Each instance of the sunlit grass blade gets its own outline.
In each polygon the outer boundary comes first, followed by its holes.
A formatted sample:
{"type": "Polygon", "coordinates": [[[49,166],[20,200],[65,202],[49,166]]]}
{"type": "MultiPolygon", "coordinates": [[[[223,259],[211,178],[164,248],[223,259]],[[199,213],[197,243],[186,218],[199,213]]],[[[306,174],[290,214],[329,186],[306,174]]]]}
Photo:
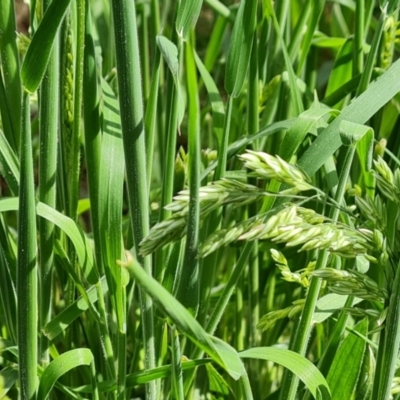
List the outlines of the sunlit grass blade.
{"type": "Polygon", "coordinates": [[[20,106],[22,98],[19,55],[16,40],[16,22],[14,10],[14,2],[8,1],[3,3],[0,9],[0,56],[3,75],[1,79],[2,92],[5,94],[1,101],[1,113],[4,131],[8,142],[14,151],[18,153],[20,141],[20,132],[21,110],[20,106]]]}
{"type": "Polygon", "coordinates": [[[30,93],[34,93],[37,89],[45,73],[51,50],[54,44],[57,33],[66,14],[71,0],[60,0],[58,1],[53,1],[49,7],[32,39],[22,65],[21,70],[21,79],[24,86],[30,93]]]}
{"type": "Polygon", "coordinates": [[[38,280],[37,275],[38,271],[36,262],[37,252],[36,219],[34,180],[30,116],[30,96],[26,92],[23,97],[22,111],[20,164],[21,168],[21,177],[19,193],[18,232],[17,289],[18,302],[17,317],[19,379],[22,397],[28,400],[34,400],[36,396],[37,356],[38,343],[37,336],[38,322],[37,318],[38,308],[38,280]]]}
{"type": "MultiPolygon", "coordinates": [[[[122,132],[126,164],[129,203],[131,212],[130,217],[135,247],[137,249],[142,239],[148,234],[149,226],[148,194],[146,173],[143,102],[141,88],[141,74],[140,69],[135,4],[127,0],[112,0],[114,22],[116,53],[116,57],[118,72],[118,84],[122,132]]],[[[142,315],[143,342],[145,351],[146,369],[155,368],[155,343],[152,299],[141,289],[140,294],[141,308],[146,311],[142,315]]],[[[138,255],[146,272],[151,275],[152,271],[151,258],[147,256],[143,258],[138,255]]],[[[153,399],[156,395],[156,386],[153,381],[147,385],[147,395],[153,399]]],[[[123,398],[124,394],[120,392],[118,397],[123,398]]]]}

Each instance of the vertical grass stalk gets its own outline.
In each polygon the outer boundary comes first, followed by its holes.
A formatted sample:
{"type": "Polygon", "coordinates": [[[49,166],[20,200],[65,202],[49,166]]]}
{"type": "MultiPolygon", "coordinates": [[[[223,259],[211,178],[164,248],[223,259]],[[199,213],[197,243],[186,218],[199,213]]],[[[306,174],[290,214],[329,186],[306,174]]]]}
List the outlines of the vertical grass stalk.
{"type": "MultiPolygon", "coordinates": [[[[305,355],[311,332],[313,326],[312,321],[322,282],[321,279],[313,277],[307,294],[303,310],[300,318],[298,322],[291,347],[292,350],[302,355],[305,355]]],[[[344,196],[345,189],[356,148],[356,143],[352,143],[347,149],[346,155],[335,196],[335,200],[336,204],[341,204],[344,196]]],[[[280,400],[293,400],[295,399],[299,378],[286,370],[281,385],[280,400]]],[[[327,250],[319,251],[315,268],[317,270],[325,267],[327,263],[329,254],[327,250]]],[[[333,207],[329,216],[332,221],[337,222],[339,215],[339,208],[333,207]]]]}
{"type": "MultiPolygon", "coordinates": [[[[58,99],[59,91],[59,44],[57,39],[53,47],[48,64],[46,73],[42,81],[40,93],[40,148],[39,171],[39,200],[51,207],[55,208],[56,202],[56,177],[57,155],[58,119],[59,103],[58,99]]],[[[52,278],[53,253],[54,233],[54,224],[42,217],[39,221],[40,249],[40,297],[39,326],[43,328],[49,321],[51,316],[52,288],[53,283],[52,278]]],[[[44,366],[49,362],[48,345],[48,340],[43,334],[40,339],[39,357],[44,366]]],[[[50,0],[43,1],[43,5],[44,11],[49,6],[50,0]]]]}
{"type": "Polygon", "coordinates": [[[22,112],[20,165],[21,177],[19,195],[18,230],[17,288],[18,302],[17,323],[19,358],[18,356],[21,399],[33,400],[36,396],[37,362],[37,333],[38,327],[37,314],[38,310],[37,299],[37,270],[36,259],[37,255],[36,212],[32,147],[30,117],[30,98],[28,93],[23,94],[22,112]]]}
{"type": "MultiPolygon", "coordinates": [[[[128,189],[128,195],[131,215],[130,215],[135,247],[137,249],[140,242],[149,232],[148,194],[146,172],[143,103],[142,97],[138,39],[137,34],[135,3],[128,0],[113,0],[112,4],[114,23],[120,110],[126,165],[128,189]]],[[[140,296],[142,319],[143,340],[145,355],[145,369],[155,368],[155,346],[153,312],[153,300],[140,288],[140,296]]],[[[143,258],[137,255],[138,259],[148,274],[152,275],[151,257],[147,256],[143,258]]],[[[151,381],[146,386],[147,398],[156,398],[156,381],[151,381]]]]}

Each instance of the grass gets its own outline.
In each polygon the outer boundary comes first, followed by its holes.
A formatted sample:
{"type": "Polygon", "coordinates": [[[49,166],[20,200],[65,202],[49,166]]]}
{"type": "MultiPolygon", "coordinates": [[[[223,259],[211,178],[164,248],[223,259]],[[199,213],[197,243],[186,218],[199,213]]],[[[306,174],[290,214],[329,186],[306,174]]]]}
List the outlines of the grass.
{"type": "Polygon", "coordinates": [[[382,400],[400,398],[398,350],[400,345],[400,270],[399,265],[400,143],[398,139],[400,79],[398,1],[258,1],[210,0],[174,1],[32,0],[25,5],[30,21],[17,1],[0,6],[0,354],[0,397],[7,399],[270,399],[361,399],[382,400]],[[30,28],[22,32],[21,20],[30,28]]]}

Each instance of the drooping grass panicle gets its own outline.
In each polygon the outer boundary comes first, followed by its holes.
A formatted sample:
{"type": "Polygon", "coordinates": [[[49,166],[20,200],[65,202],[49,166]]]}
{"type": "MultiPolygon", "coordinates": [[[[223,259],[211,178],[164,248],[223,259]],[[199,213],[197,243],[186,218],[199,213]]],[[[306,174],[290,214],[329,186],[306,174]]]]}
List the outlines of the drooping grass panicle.
{"type": "MultiPolygon", "coordinates": [[[[222,206],[233,203],[237,206],[245,205],[256,201],[265,196],[273,195],[255,186],[235,180],[222,179],[199,189],[200,213],[202,220],[213,211],[222,206]]],[[[151,230],[148,236],[142,241],[140,250],[141,254],[149,254],[159,248],[173,241],[178,240],[183,237],[186,231],[185,225],[189,208],[189,190],[184,190],[174,197],[174,201],[165,207],[172,212],[171,217],[155,225],[151,230]]]]}
{"type": "Polygon", "coordinates": [[[343,295],[348,295],[361,298],[366,300],[377,301],[388,298],[388,293],[386,289],[381,287],[373,280],[367,276],[355,270],[339,270],[332,268],[325,268],[312,272],[312,275],[323,279],[327,281],[329,285],[329,288],[332,292],[343,295]]]}
{"type": "Polygon", "coordinates": [[[395,169],[394,174],[383,158],[379,156],[377,160],[374,160],[375,172],[375,176],[377,180],[377,184],[379,189],[384,196],[389,199],[397,203],[400,203],[400,169],[395,169]]]}
{"type": "Polygon", "coordinates": [[[261,178],[274,179],[292,186],[291,192],[295,193],[302,191],[315,190],[315,187],[311,183],[309,177],[297,167],[288,163],[278,156],[275,157],[263,152],[258,152],[247,149],[247,153],[240,155],[239,158],[244,161],[244,166],[254,172],[251,175],[261,178]]]}

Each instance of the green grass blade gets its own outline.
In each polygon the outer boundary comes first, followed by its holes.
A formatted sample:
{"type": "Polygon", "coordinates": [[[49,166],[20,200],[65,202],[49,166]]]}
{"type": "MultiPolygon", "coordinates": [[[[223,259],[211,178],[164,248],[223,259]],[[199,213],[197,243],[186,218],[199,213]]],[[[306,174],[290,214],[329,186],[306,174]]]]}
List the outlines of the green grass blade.
{"type": "Polygon", "coordinates": [[[18,378],[18,372],[19,371],[14,368],[10,367],[4,367],[0,372],[0,383],[1,381],[0,390],[0,398],[4,398],[7,399],[6,395],[9,390],[13,387],[18,378]]]}
{"type": "MultiPolygon", "coordinates": [[[[112,0],[112,7],[113,11],[119,95],[121,121],[126,167],[131,224],[135,246],[137,250],[141,241],[149,233],[149,220],[148,195],[146,171],[143,103],[141,85],[141,76],[139,58],[139,49],[137,31],[135,3],[128,0],[112,0]]],[[[151,297],[141,290],[140,294],[141,308],[146,311],[142,316],[143,339],[145,354],[145,369],[155,368],[155,343],[153,313],[153,303],[151,297]]],[[[151,257],[138,258],[142,263],[145,270],[150,276],[152,272],[151,257]]],[[[147,396],[155,399],[157,385],[153,382],[147,385],[147,396]]]]}
{"type": "Polygon", "coordinates": [[[0,128],[0,161],[3,169],[2,174],[9,188],[14,195],[18,194],[19,180],[20,180],[19,161],[14,151],[9,144],[2,130],[0,128]]]}
{"type": "Polygon", "coordinates": [[[207,333],[185,307],[180,303],[163,287],[143,270],[136,260],[132,258],[129,263],[123,264],[128,270],[130,274],[157,302],[159,306],[174,323],[180,331],[186,335],[199,347],[206,352],[231,375],[234,379],[238,379],[243,372],[243,366],[238,357],[236,351],[227,344],[207,333]]]}
{"type": "Polygon", "coordinates": [[[71,0],[60,0],[56,1],[53,1],[47,10],[37,30],[34,35],[30,44],[21,68],[21,79],[24,86],[28,92],[33,93],[37,90],[45,73],[55,39],[68,9],[71,0]]]}
{"type": "Polygon", "coordinates": [[[188,38],[188,35],[190,31],[195,25],[199,16],[203,1],[204,0],[194,0],[188,1],[181,2],[179,6],[178,11],[175,27],[178,33],[182,38],[185,42],[188,38]]]}
{"type": "MultiPolygon", "coordinates": [[[[84,275],[88,282],[94,284],[99,280],[97,271],[94,267],[93,253],[91,245],[79,226],[70,218],[43,203],[39,203],[34,205],[37,215],[48,220],[57,226],[66,234],[73,244],[80,264],[83,269],[84,275]]],[[[4,198],[0,200],[0,212],[13,211],[19,210],[21,206],[18,203],[18,198],[4,198]]]]}
{"type": "MultiPolygon", "coordinates": [[[[357,386],[357,382],[359,377],[367,345],[365,341],[360,337],[350,333],[343,342],[336,354],[333,360],[327,377],[327,381],[332,393],[332,400],[339,400],[347,398],[351,398],[357,386]]],[[[368,323],[368,319],[364,319],[353,329],[363,335],[367,335],[368,323]]]]}
{"type": "Polygon", "coordinates": [[[229,95],[233,97],[239,96],[244,84],[249,66],[254,32],[256,25],[256,20],[257,0],[243,0],[240,3],[238,12],[236,16],[235,22],[232,33],[228,55],[227,63],[225,73],[225,88],[229,95]]]}
{"type": "MultiPolygon", "coordinates": [[[[98,292],[96,286],[93,286],[85,290],[87,294],[87,299],[82,296],[78,298],[71,304],[63,310],[47,323],[42,329],[43,334],[50,340],[54,340],[57,336],[66,330],[80,315],[86,311],[89,307],[87,300],[88,299],[91,303],[95,303],[98,299],[98,292]]],[[[108,292],[108,288],[107,283],[104,276],[100,281],[102,289],[102,293],[105,294],[108,292]]]]}
{"type": "Polygon", "coordinates": [[[189,135],[188,139],[189,150],[188,154],[189,162],[189,170],[188,174],[190,195],[189,202],[189,210],[187,222],[187,232],[183,265],[178,283],[177,298],[189,311],[196,315],[199,305],[199,266],[198,255],[200,216],[199,192],[200,182],[200,111],[198,95],[197,77],[193,45],[192,41],[189,41],[186,46],[186,67],[188,98],[188,127],[189,135]]]}
{"type": "Polygon", "coordinates": [[[13,150],[18,153],[20,142],[20,132],[21,110],[20,106],[22,99],[20,69],[19,57],[16,40],[16,24],[14,10],[14,2],[10,1],[5,1],[0,8],[0,55],[3,77],[1,78],[2,82],[1,87],[4,83],[4,97],[1,101],[2,110],[1,108],[2,121],[6,136],[9,143],[13,150]],[[5,119],[9,124],[9,129],[7,129],[5,119]]]}
{"type": "Polygon", "coordinates": [[[355,99],[351,104],[344,108],[341,114],[322,132],[311,146],[306,151],[300,159],[299,164],[309,175],[313,175],[336,150],[340,147],[341,143],[339,132],[339,127],[342,120],[346,120],[352,122],[362,124],[369,120],[373,115],[397,94],[400,90],[400,81],[398,77],[400,73],[400,60],[398,60],[380,77],[368,87],[368,89],[355,99]]]}
{"type": "Polygon", "coordinates": [[[330,389],[326,380],[316,367],[308,360],[304,357],[296,353],[289,350],[271,347],[257,347],[239,353],[240,357],[245,358],[255,358],[273,362],[281,365],[290,370],[299,377],[311,392],[315,399],[330,399],[330,389]],[[322,395],[322,397],[317,397],[322,395]]]}
{"type": "MultiPolygon", "coordinates": [[[[59,113],[59,48],[58,44],[59,36],[57,35],[55,41],[56,42],[52,49],[46,71],[42,81],[40,93],[40,148],[39,171],[39,200],[51,207],[55,208],[56,204],[56,181],[57,155],[57,148],[59,113]]],[[[52,308],[53,260],[54,225],[46,219],[39,219],[40,249],[40,295],[39,326],[43,327],[50,319],[52,308]]],[[[39,354],[41,358],[42,366],[49,362],[49,355],[47,349],[48,344],[46,338],[42,337],[40,340],[39,354]]],[[[45,1],[43,4],[45,10],[49,6],[50,1],[45,1]]]]}
{"type": "Polygon", "coordinates": [[[17,286],[18,305],[17,312],[17,325],[19,356],[18,360],[19,368],[19,380],[22,398],[29,400],[34,400],[36,395],[36,381],[37,351],[38,347],[37,338],[38,288],[37,276],[38,272],[36,263],[37,251],[35,195],[30,116],[30,96],[25,92],[22,105],[21,146],[20,155],[21,177],[19,194],[18,227],[17,286]]]}
{"type": "Polygon", "coordinates": [[[43,372],[40,381],[38,392],[38,398],[45,400],[47,399],[56,381],[63,375],[74,368],[85,365],[89,365],[94,362],[93,354],[90,349],[79,348],[81,349],[77,349],[71,350],[62,354],[50,363],[43,372]]]}

